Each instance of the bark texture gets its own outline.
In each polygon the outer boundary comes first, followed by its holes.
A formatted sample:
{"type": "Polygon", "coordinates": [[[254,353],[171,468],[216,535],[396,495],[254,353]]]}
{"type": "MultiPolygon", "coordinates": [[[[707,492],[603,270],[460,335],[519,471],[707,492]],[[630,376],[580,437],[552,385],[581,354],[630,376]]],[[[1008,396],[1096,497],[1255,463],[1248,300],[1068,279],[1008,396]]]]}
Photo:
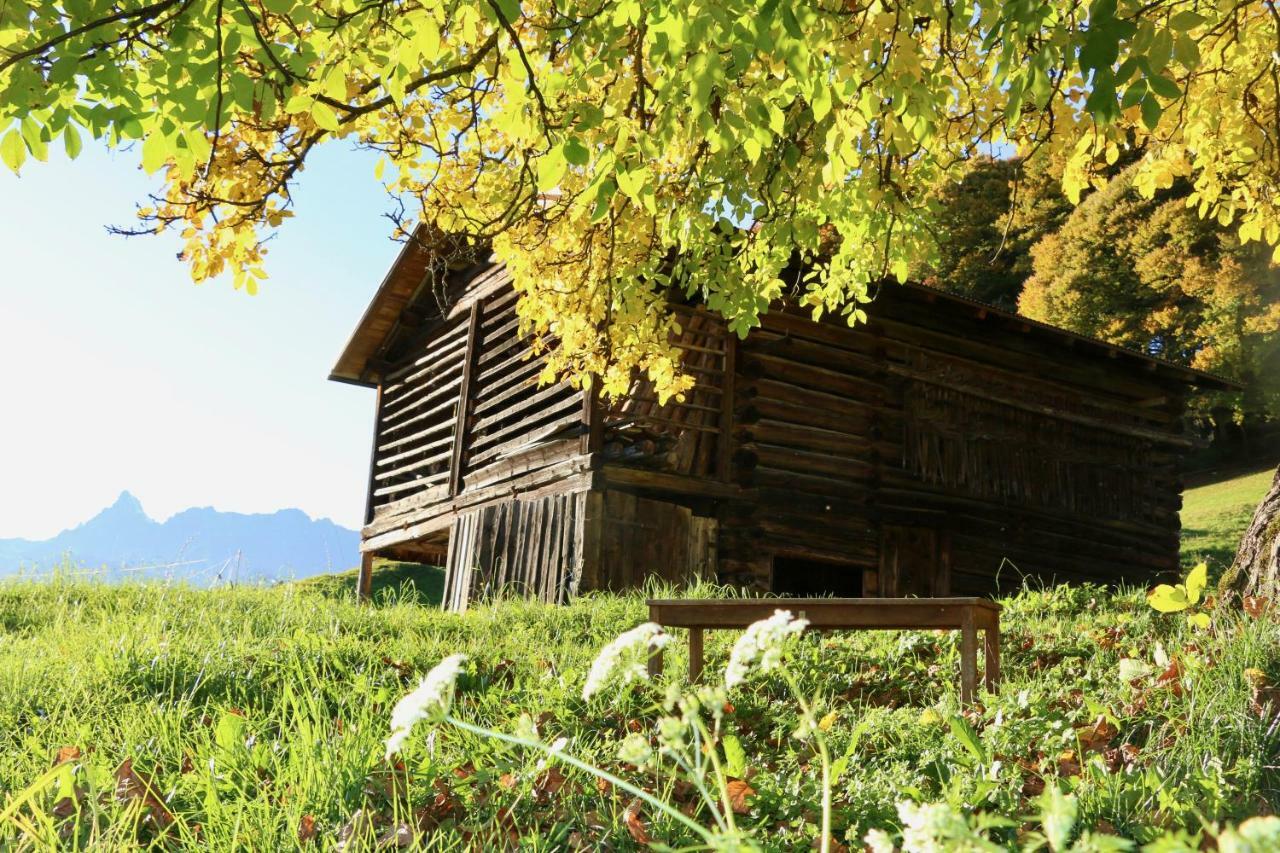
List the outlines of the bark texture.
{"type": "Polygon", "coordinates": [[[1232,565],[1220,583],[1220,593],[1244,596],[1276,596],[1280,589],[1280,468],[1278,468],[1270,489],[1259,505],[1239,547],[1232,565]]]}

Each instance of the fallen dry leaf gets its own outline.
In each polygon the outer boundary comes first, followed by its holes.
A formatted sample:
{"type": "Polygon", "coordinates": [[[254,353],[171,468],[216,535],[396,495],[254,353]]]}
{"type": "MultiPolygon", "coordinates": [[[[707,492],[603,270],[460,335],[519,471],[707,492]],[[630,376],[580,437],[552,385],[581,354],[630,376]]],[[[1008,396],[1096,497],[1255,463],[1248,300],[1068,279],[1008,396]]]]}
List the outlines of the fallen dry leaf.
{"type": "Polygon", "coordinates": [[[746,814],[749,810],[748,799],[756,793],[744,780],[732,779],[726,785],[730,805],[735,814],[746,814]]]}
{"type": "Polygon", "coordinates": [[[298,840],[300,844],[304,844],[310,841],[316,836],[317,830],[316,822],[314,816],[305,813],[300,820],[298,832],[298,840]]]}
{"type": "Polygon", "coordinates": [[[624,824],[631,837],[639,844],[650,845],[652,841],[647,826],[641,817],[642,801],[636,797],[627,807],[623,816],[624,824]]]}
{"type": "Polygon", "coordinates": [[[116,800],[123,803],[132,802],[139,802],[143,813],[143,823],[162,831],[168,828],[174,822],[174,816],[156,794],[150,780],[133,768],[132,759],[126,759],[119,766],[115,773],[116,786],[114,792],[116,800]]]}
{"type": "Polygon", "coordinates": [[[566,778],[559,768],[553,766],[544,771],[535,782],[534,792],[536,797],[541,800],[549,799],[558,793],[566,782],[566,778]]]}
{"type": "Polygon", "coordinates": [[[80,758],[82,753],[79,747],[73,746],[64,746],[59,748],[54,763],[56,765],[74,761],[80,758]]]}
{"type": "Polygon", "coordinates": [[[1105,717],[1100,715],[1093,724],[1077,728],[1076,732],[1082,751],[1086,753],[1091,752],[1103,751],[1118,733],[1118,729],[1107,721],[1105,717]]]}
{"type": "Polygon", "coordinates": [[[1157,678],[1155,682],[1157,686],[1168,686],[1175,696],[1181,696],[1183,692],[1181,677],[1183,673],[1182,667],[1178,659],[1173,659],[1168,666],[1157,678]]]}
{"type": "Polygon", "coordinates": [[[413,830],[405,823],[399,823],[382,834],[377,840],[378,849],[397,848],[407,848],[414,844],[415,838],[413,830]]]}
{"type": "Polygon", "coordinates": [[[1245,613],[1252,618],[1260,618],[1272,609],[1272,600],[1264,596],[1245,596],[1242,601],[1242,606],[1245,613]]]}

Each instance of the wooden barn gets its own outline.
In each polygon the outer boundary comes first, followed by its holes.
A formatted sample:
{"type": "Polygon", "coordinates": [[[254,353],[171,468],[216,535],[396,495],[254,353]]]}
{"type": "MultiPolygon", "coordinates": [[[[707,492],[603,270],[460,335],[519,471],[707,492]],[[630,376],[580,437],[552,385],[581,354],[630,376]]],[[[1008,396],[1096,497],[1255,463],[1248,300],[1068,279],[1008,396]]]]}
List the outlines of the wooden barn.
{"type": "Polygon", "coordinates": [[[539,363],[516,335],[515,296],[505,269],[491,262],[452,266],[413,240],[400,252],[330,377],[377,389],[377,411],[363,540],[362,590],[367,594],[373,555],[446,565],[445,607],[457,609],[502,589],[556,603],[584,590],[627,588],[653,575],[675,582],[701,578],[774,593],[874,596],[987,594],[1029,576],[1067,581],[1145,581],[1178,568],[1181,459],[1196,441],[1183,430],[1184,403],[1195,390],[1232,387],[1224,380],[918,285],[886,285],[868,308],[869,323],[815,322],[803,311],[779,306],[743,341],[701,307],[682,307],[681,347],[697,384],[684,400],[659,406],[648,384],[638,380],[627,398],[608,403],[566,385],[538,386],[539,363]]]}

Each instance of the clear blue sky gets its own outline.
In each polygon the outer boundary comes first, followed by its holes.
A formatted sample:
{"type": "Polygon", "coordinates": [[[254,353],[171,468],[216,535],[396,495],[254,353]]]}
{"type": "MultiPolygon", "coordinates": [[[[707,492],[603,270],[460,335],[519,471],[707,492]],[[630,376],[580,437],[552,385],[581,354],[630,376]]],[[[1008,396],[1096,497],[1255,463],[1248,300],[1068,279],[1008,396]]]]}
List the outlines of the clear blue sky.
{"type": "Polygon", "coordinates": [[[295,197],[297,214],[271,245],[267,280],[256,297],[232,289],[229,278],[196,286],[177,257],[177,237],[122,238],[105,233],[105,224],[127,224],[153,182],[137,168],[138,153],[88,148],[73,162],[53,153],[47,165],[28,161],[19,178],[0,166],[0,538],[42,538],[87,519],[126,489],[138,496],[149,515],[162,519],[191,505],[258,513],[291,506],[354,528],[362,516],[374,393],[326,380],[330,368],[399,247],[387,239],[386,195],[372,176],[372,162],[362,154],[337,145],[321,151],[304,173],[295,197]]]}

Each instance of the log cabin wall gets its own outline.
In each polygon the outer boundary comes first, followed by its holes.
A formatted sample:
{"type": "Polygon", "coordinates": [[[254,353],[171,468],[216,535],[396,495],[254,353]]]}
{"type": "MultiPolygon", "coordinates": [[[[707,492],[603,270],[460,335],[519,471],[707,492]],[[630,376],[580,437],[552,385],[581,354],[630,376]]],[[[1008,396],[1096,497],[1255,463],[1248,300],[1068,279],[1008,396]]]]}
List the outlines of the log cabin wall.
{"type": "Polygon", "coordinates": [[[697,307],[681,306],[677,343],[697,384],[681,399],[658,403],[650,383],[639,379],[624,398],[605,405],[569,385],[538,386],[543,363],[519,337],[514,294],[507,271],[488,262],[452,274],[446,299],[408,287],[426,262],[411,252],[367,313],[333,376],[380,389],[363,551],[413,559],[446,558],[446,605],[456,609],[503,589],[554,603],[580,591],[633,587],[652,574],[676,583],[707,576],[741,587],[785,592],[866,595],[980,594],[1019,583],[1023,574],[1046,580],[1143,581],[1177,568],[1180,459],[1192,443],[1181,432],[1182,407],[1192,384],[1221,380],[1147,360],[918,286],[885,287],[857,328],[776,307],[744,341],[727,332],[723,320],[697,307]]]}
{"type": "Polygon", "coordinates": [[[1086,358],[1059,343],[1033,339],[1021,325],[986,320],[972,305],[935,304],[917,289],[885,293],[870,309],[871,322],[853,329],[785,313],[772,314],[740,345],[733,477],[755,497],[731,506],[720,536],[721,578],[730,583],[784,591],[788,580],[772,572],[777,558],[814,560],[829,566],[832,589],[847,589],[859,572],[861,594],[984,594],[1020,583],[1022,574],[1067,581],[1143,581],[1178,568],[1179,456],[1191,444],[1180,429],[1184,387],[1096,356],[1086,358]]]}

